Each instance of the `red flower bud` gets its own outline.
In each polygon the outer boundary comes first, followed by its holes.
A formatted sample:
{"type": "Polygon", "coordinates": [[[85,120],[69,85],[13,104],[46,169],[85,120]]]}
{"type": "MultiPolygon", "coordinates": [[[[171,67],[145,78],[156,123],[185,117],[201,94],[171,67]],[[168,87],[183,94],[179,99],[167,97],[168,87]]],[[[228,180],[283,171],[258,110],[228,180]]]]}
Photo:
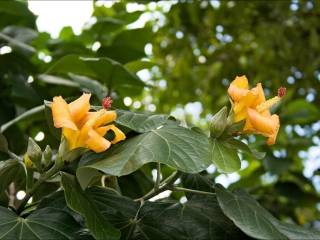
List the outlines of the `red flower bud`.
{"type": "Polygon", "coordinates": [[[286,92],[286,88],[284,87],[280,87],[278,90],[278,97],[282,98],[283,97],[285,96],[286,92]]]}
{"type": "Polygon", "coordinates": [[[111,108],[112,104],[112,102],[113,102],[111,97],[105,97],[104,99],[103,97],[102,104],[103,108],[107,110],[109,110],[111,108]]]}

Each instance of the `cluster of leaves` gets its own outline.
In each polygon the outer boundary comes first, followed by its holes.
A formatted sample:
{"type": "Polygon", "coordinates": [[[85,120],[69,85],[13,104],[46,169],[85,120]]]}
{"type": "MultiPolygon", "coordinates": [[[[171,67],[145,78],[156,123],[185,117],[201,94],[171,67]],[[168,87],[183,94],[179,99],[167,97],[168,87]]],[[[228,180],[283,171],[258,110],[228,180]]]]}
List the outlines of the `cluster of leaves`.
{"type": "MultiPolygon", "coordinates": [[[[223,100],[222,87],[209,88],[208,83],[217,85],[218,80],[230,74],[224,60],[212,61],[212,66],[198,65],[193,69],[194,56],[189,56],[194,50],[186,40],[196,38],[201,50],[209,43],[220,47],[220,55],[227,54],[236,59],[243,59],[233,53],[237,48],[224,49],[224,44],[208,40],[202,27],[213,28],[213,13],[232,9],[223,2],[219,11],[208,5],[204,6],[198,2],[176,4],[165,14],[168,22],[153,34],[151,27],[157,25],[151,21],[142,28],[134,29],[126,27],[141,16],[144,11],[127,12],[125,2],[116,3],[110,8],[95,5],[93,15],[96,21],[86,26],[80,35],[76,36],[69,27],[63,28],[58,39],[53,39],[46,33],[36,31],[35,17],[21,1],[2,1],[0,5],[0,51],[11,50],[0,54],[0,123],[1,127],[0,144],[0,239],[215,239],[251,238],[264,239],[320,239],[320,232],[279,221],[248,194],[241,190],[232,192],[213,182],[218,172],[208,176],[204,170],[213,163],[220,171],[227,173],[238,171],[241,165],[239,152],[251,162],[240,181],[232,185],[231,188],[245,187],[257,195],[263,204],[273,210],[279,219],[285,216],[296,221],[295,204],[307,208],[314,213],[319,197],[308,180],[302,177],[300,165],[294,165],[292,170],[272,186],[261,187],[260,177],[266,170],[286,172],[290,167],[286,160],[299,161],[290,158],[303,148],[310,146],[309,142],[302,146],[300,142],[287,141],[284,131],[280,137],[280,147],[288,150],[288,159],[279,159],[281,166],[277,163],[269,149],[262,165],[260,159],[264,157],[238,139],[232,138],[232,134],[242,128],[241,124],[225,126],[219,133],[212,133],[210,137],[199,129],[183,127],[180,122],[167,115],[140,113],[135,113],[125,110],[117,110],[118,116],[116,123],[126,134],[127,140],[114,146],[104,153],[70,152],[58,159],[61,133],[53,127],[51,112],[47,101],[60,94],[72,100],[84,91],[89,91],[95,96],[93,100],[98,106],[105,95],[113,96],[115,108],[124,109],[123,100],[126,96],[139,99],[147,91],[164,104],[156,106],[158,110],[167,112],[178,103],[194,100],[189,96],[177,97],[175,89],[196,89],[190,75],[200,77],[207,91],[216,90],[202,95],[210,100],[202,99],[205,105],[218,95],[223,100]],[[146,57],[144,49],[148,42],[154,43],[154,55],[148,58],[159,64],[158,68],[170,83],[169,88],[163,92],[154,92],[153,87],[139,78],[136,74],[139,70],[152,68],[155,64],[140,58],[146,57]],[[37,189],[32,196],[32,203],[26,204],[15,197],[18,191],[25,190],[28,195],[35,185],[37,189]],[[172,194],[163,200],[152,202],[148,199],[165,190],[172,190],[172,194]],[[52,170],[61,159],[63,163],[60,173],[44,180],[44,176],[52,170]],[[36,168],[27,168],[21,156],[27,152],[31,157],[36,168]],[[163,62],[171,55],[177,60],[181,57],[172,72],[172,64],[163,62]],[[300,196],[292,205],[285,207],[293,191],[300,196]],[[45,138],[37,143],[32,140],[27,141],[29,136],[33,138],[41,131],[45,138]],[[175,31],[182,31],[189,38],[175,39],[175,31]],[[151,180],[151,171],[158,169],[156,182],[151,180]],[[164,37],[169,47],[160,49],[164,37]],[[207,26],[200,27],[202,18],[206,19],[207,26]],[[184,204],[179,201],[184,196],[188,199],[184,204]],[[190,14],[190,18],[180,17],[186,13],[190,14]],[[164,180],[160,183],[160,172],[164,180]]],[[[319,112],[312,104],[301,99],[290,103],[283,118],[290,124],[310,124],[319,118],[319,112]]],[[[251,9],[247,14],[253,14],[260,4],[250,4],[251,9]]],[[[235,72],[247,71],[253,67],[249,64],[235,72]]],[[[212,109],[216,109],[224,100],[214,101],[212,109]]],[[[225,123],[227,119],[219,119],[215,124],[225,123]]],[[[238,63],[228,60],[233,69],[238,63]]],[[[297,97],[293,89],[289,99],[297,97]]],[[[212,59],[220,59],[212,53],[212,59]]],[[[257,73],[266,72],[256,69],[257,73]]],[[[240,53],[247,55],[247,50],[240,53]]],[[[228,20],[224,15],[221,19],[228,20]]]]}

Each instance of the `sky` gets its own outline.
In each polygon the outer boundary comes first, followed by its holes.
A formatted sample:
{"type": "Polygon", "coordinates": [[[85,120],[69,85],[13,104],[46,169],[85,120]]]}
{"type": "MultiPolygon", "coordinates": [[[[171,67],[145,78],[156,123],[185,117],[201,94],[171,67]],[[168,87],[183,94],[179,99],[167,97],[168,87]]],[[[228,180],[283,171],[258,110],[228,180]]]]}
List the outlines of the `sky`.
{"type": "Polygon", "coordinates": [[[93,10],[93,5],[92,1],[34,1],[36,0],[31,1],[29,0],[28,5],[29,9],[38,16],[37,25],[40,31],[48,32],[54,37],[58,37],[60,31],[65,25],[71,26],[76,34],[79,34],[84,23],[89,20],[93,10]]]}

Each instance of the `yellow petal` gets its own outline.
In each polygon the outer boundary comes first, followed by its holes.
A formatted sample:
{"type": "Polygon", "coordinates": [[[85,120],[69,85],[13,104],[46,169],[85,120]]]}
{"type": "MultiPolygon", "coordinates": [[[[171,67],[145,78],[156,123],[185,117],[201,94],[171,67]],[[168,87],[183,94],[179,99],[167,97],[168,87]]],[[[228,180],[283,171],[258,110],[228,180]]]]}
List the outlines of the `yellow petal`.
{"type": "Polygon", "coordinates": [[[279,117],[275,114],[269,117],[270,116],[264,116],[255,110],[250,108],[248,110],[248,119],[247,119],[250,123],[252,127],[253,130],[269,138],[267,142],[269,145],[274,144],[280,125],[279,121],[279,117]]]}
{"type": "Polygon", "coordinates": [[[247,108],[253,106],[258,96],[256,92],[254,91],[248,91],[246,95],[243,97],[242,97],[240,101],[235,103],[233,109],[235,116],[235,122],[241,121],[242,120],[246,118],[247,114],[247,108]]]}
{"type": "Polygon", "coordinates": [[[60,95],[59,97],[55,97],[53,98],[53,102],[51,106],[52,110],[53,119],[54,125],[56,128],[61,128],[63,127],[75,130],[79,130],[78,129],[76,125],[73,121],[71,115],[68,105],[65,101],[60,95]]]}
{"type": "Polygon", "coordinates": [[[280,126],[280,123],[278,115],[275,115],[275,114],[271,116],[272,120],[275,124],[276,126],[273,133],[270,135],[267,141],[268,146],[269,145],[273,145],[275,143],[277,136],[280,126]]]}
{"type": "Polygon", "coordinates": [[[238,101],[247,94],[249,90],[248,91],[249,86],[248,83],[248,79],[245,77],[247,76],[237,76],[231,83],[228,89],[228,93],[232,99],[234,101],[238,101]]]}
{"type": "Polygon", "coordinates": [[[261,82],[260,84],[259,82],[256,87],[251,90],[255,92],[256,92],[257,96],[256,102],[253,104],[256,106],[266,101],[266,100],[262,86],[261,82]]]}
{"type": "Polygon", "coordinates": [[[90,100],[91,94],[85,93],[83,95],[74,101],[70,103],[69,102],[69,107],[72,118],[75,122],[77,122],[81,120],[82,118],[86,116],[86,114],[90,109],[90,100]]]}
{"type": "Polygon", "coordinates": [[[102,113],[97,118],[93,126],[96,128],[107,124],[112,122],[116,120],[117,116],[116,112],[114,111],[108,111],[104,109],[103,109],[98,112],[102,113]]]}
{"type": "Polygon", "coordinates": [[[80,133],[81,132],[77,130],[75,131],[71,129],[65,128],[63,128],[62,133],[67,140],[68,141],[69,149],[71,150],[75,148],[82,147],[84,147],[84,144],[80,145],[78,143],[78,138],[80,133]]]}
{"type": "Polygon", "coordinates": [[[88,147],[89,148],[97,153],[102,152],[106,150],[110,147],[111,143],[107,140],[99,135],[96,131],[92,130],[90,130],[88,134],[89,134],[89,138],[86,143],[88,147]]]}
{"type": "Polygon", "coordinates": [[[99,135],[103,136],[110,130],[112,130],[114,132],[115,136],[111,143],[114,144],[118,143],[120,141],[124,140],[126,137],[124,133],[114,125],[112,125],[114,124],[98,128],[96,130],[99,135]]]}

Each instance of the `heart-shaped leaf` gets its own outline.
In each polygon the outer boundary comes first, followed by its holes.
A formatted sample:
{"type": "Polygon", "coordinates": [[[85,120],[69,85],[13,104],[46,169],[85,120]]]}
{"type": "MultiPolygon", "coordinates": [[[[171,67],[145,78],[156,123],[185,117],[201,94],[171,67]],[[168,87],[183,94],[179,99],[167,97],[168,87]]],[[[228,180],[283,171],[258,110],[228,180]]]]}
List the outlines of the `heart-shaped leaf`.
{"type": "Polygon", "coordinates": [[[186,128],[175,125],[166,125],[161,128],[155,129],[131,138],[115,146],[109,150],[100,154],[90,153],[84,156],[81,161],[87,164],[77,169],[77,176],[82,187],[85,187],[88,180],[88,174],[92,175],[96,171],[101,171],[107,174],[118,176],[127,175],[138,169],[146,163],[155,162],[159,162],[180,170],[184,172],[195,173],[203,170],[212,163],[209,148],[209,143],[208,138],[204,135],[186,128]]]}
{"type": "Polygon", "coordinates": [[[30,240],[37,239],[67,239],[75,239],[82,227],[68,214],[65,211],[54,208],[44,208],[36,211],[31,214],[26,218],[19,217],[13,212],[4,207],[0,207],[0,239],[6,240],[13,239],[22,240],[26,239],[30,240]]]}

